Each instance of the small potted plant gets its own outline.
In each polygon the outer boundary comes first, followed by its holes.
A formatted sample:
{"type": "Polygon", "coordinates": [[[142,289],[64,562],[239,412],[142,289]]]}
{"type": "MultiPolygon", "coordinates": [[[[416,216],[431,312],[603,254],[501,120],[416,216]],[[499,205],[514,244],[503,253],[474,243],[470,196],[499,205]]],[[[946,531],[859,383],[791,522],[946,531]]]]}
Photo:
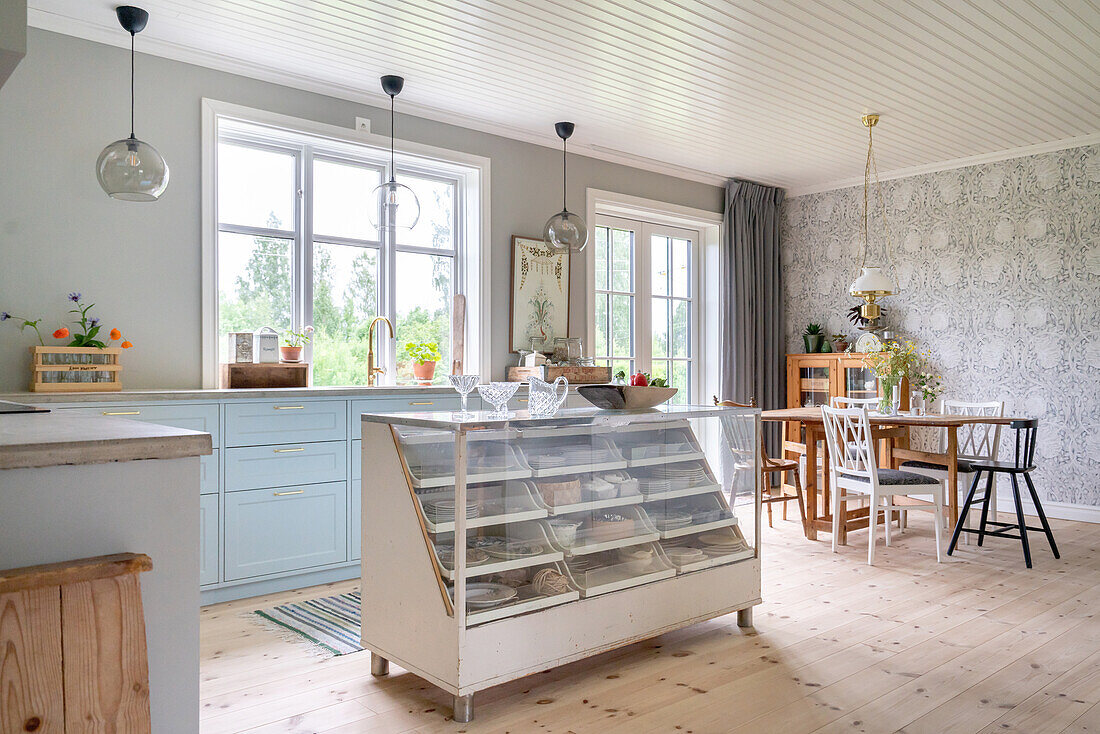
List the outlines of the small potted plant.
{"type": "Polygon", "coordinates": [[[437,362],[442,358],[437,342],[413,342],[405,345],[405,354],[413,363],[412,371],[417,382],[421,384],[430,384],[434,378],[434,374],[437,362]]]}
{"type": "Polygon", "coordinates": [[[808,324],[803,333],[804,345],[807,353],[816,353],[820,352],[824,339],[824,334],[820,325],[815,323],[808,324]]]}
{"type": "Polygon", "coordinates": [[[280,357],[282,362],[289,363],[297,363],[301,362],[301,352],[305,345],[311,341],[311,335],[313,332],[313,326],[307,326],[302,332],[286,331],[283,336],[283,343],[280,347],[280,357]]]}
{"type": "Polygon", "coordinates": [[[832,342],[833,351],[840,353],[846,352],[850,346],[845,334],[835,334],[831,336],[832,342]]]}

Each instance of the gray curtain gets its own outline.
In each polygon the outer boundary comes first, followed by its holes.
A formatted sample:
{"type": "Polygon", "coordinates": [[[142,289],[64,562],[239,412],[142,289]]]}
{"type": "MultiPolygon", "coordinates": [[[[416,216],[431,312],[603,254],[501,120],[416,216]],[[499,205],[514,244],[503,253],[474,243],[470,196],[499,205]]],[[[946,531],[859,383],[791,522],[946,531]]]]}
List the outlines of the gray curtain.
{"type": "MultiPolygon", "coordinates": [[[[725,200],[725,233],[721,261],[722,274],[721,340],[720,357],[722,398],[744,403],[754,398],[762,409],[785,408],[785,359],[784,314],[779,227],[779,209],[785,193],[782,189],[736,179],[727,182],[725,200]]],[[[779,425],[766,422],[763,427],[768,453],[773,456],[779,456],[779,425]]]]}

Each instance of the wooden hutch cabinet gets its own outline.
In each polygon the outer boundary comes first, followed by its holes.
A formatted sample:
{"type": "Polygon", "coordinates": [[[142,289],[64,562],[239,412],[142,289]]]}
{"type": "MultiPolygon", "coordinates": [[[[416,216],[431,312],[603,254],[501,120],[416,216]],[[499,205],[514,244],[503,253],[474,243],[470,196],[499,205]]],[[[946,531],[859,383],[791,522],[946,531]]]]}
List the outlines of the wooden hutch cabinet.
{"type": "MultiPolygon", "coordinates": [[[[864,353],[836,353],[787,354],[787,408],[828,406],[833,397],[870,398],[880,396],[880,387],[873,371],[863,363],[864,353]]],[[[803,423],[792,421],[783,424],[783,456],[797,460],[806,453],[803,423]]],[[[900,410],[908,410],[910,406],[909,380],[903,379],[900,386],[900,410]]],[[[828,512],[828,479],[820,475],[818,486],[824,487],[822,513],[828,512]]],[[[785,491],[794,491],[793,487],[786,485],[785,491]]],[[[880,454],[880,463],[886,459],[880,454]]]]}

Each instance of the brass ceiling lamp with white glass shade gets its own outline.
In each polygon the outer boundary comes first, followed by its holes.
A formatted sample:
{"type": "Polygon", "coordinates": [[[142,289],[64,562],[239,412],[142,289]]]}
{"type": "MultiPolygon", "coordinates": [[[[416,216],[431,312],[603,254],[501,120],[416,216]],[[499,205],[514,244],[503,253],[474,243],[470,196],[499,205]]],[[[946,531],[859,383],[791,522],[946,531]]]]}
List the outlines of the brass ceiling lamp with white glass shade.
{"type": "Polygon", "coordinates": [[[394,150],[395,131],[394,98],[403,91],[404,80],[402,76],[386,75],[380,78],[382,89],[390,97],[390,138],[391,160],[389,180],[376,187],[373,193],[373,205],[370,211],[370,221],[376,228],[413,229],[420,217],[420,207],[418,199],[412,189],[406,185],[396,181],[395,157],[394,150]]]}
{"type": "Polygon", "coordinates": [[[560,252],[580,252],[585,248],[588,238],[587,225],[580,216],[569,211],[567,207],[567,159],[566,142],[576,129],[573,122],[556,122],[555,132],[562,141],[563,199],[563,207],[561,211],[550,218],[544,226],[544,241],[553,250],[560,252]]]}
{"type": "Polygon", "coordinates": [[[860,244],[860,271],[849,289],[850,295],[863,299],[865,303],[860,307],[860,316],[871,323],[880,317],[882,311],[876,299],[897,294],[898,290],[895,279],[892,275],[893,268],[890,256],[891,239],[885,204],[873,149],[873,130],[881,117],[877,114],[863,114],[861,121],[868,131],[868,145],[865,172],[860,244]],[[869,257],[870,246],[869,233],[869,215],[872,173],[874,178],[877,193],[882,209],[882,221],[884,244],[881,264],[869,257]]]}
{"type": "Polygon", "coordinates": [[[116,16],[120,24],[131,36],[130,110],[131,126],[130,136],[109,144],[101,153],[97,161],[97,178],[104,191],[113,198],[130,201],[147,202],[156,201],[166,189],[169,181],[169,169],[163,158],[154,147],[136,138],[134,131],[135,87],[135,36],[147,26],[149,15],[144,9],[133,6],[120,6],[115,8],[116,16]]]}

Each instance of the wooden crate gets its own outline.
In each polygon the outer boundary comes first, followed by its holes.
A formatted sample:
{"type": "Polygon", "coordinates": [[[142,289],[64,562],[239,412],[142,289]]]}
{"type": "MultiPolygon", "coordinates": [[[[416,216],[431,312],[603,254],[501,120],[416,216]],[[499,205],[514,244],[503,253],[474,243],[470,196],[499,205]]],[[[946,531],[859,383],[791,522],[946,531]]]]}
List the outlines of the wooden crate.
{"type": "Polygon", "coordinates": [[[611,382],[611,371],[610,367],[567,365],[545,365],[534,367],[524,367],[514,366],[508,367],[506,380],[516,382],[526,382],[529,377],[534,376],[549,382],[553,382],[560,376],[564,376],[570,384],[603,384],[611,382]]]}
{"type": "Polygon", "coordinates": [[[299,388],[309,387],[309,363],[228,363],[221,365],[221,387],[229,389],[299,388]]]}
{"type": "Polygon", "coordinates": [[[122,349],[116,348],[33,346],[30,350],[32,357],[30,391],[35,392],[101,392],[120,391],[122,387],[119,374],[122,369],[119,359],[122,349]]]}

